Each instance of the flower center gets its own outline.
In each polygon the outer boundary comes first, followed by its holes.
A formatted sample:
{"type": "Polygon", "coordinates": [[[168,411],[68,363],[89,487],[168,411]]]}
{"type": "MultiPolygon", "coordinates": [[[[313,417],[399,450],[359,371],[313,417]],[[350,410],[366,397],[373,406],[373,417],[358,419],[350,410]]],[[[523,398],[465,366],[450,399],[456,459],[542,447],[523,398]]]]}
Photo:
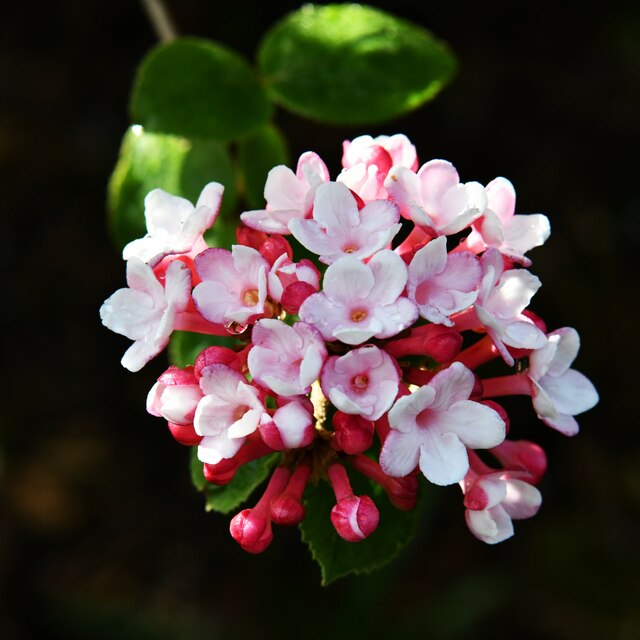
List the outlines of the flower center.
{"type": "Polygon", "coordinates": [[[235,422],[241,419],[242,419],[245,414],[249,409],[249,407],[245,405],[240,405],[235,408],[233,415],[233,421],[235,422]]]}
{"type": "Polygon", "coordinates": [[[352,311],[351,316],[351,321],[354,322],[358,323],[363,321],[367,316],[367,311],[362,309],[357,309],[352,311]]]}
{"type": "Polygon", "coordinates": [[[359,374],[354,377],[352,381],[352,385],[358,390],[363,390],[367,388],[369,381],[367,374],[359,374]]]}
{"type": "Polygon", "coordinates": [[[243,304],[246,306],[254,306],[258,304],[259,300],[259,294],[257,289],[248,289],[243,292],[242,297],[243,304]]]}
{"type": "Polygon", "coordinates": [[[343,252],[347,254],[349,254],[353,253],[358,250],[358,247],[354,245],[348,245],[343,248],[343,252]]]}

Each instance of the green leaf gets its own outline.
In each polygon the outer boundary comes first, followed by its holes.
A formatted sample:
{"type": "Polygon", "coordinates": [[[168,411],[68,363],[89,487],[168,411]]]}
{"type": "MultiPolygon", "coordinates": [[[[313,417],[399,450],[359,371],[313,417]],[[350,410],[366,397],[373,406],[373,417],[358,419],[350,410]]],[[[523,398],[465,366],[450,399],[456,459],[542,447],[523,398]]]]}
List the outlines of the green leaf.
{"type": "Polygon", "coordinates": [[[220,215],[213,229],[226,223],[218,224],[222,218],[229,217],[235,206],[236,197],[234,172],[227,152],[223,146],[213,141],[192,140],[168,135],[148,133],[140,125],[133,125],[123,137],[119,158],[108,186],[109,227],[117,246],[121,248],[130,241],[145,235],[144,198],[153,188],[161,188],[175,195],[184,197],[192,202],[196,201],[202,188],[209,182],[216,181],[226,186],[220,215]]]}
{"type": "Polygon", "coordinates": [[[176,40],[158,46],[149,53],[140,65],[134,86],[131,102],[132,120],[143,125],[149,130],[189,137],[211,138],[224,141],[232,140],[250,132],[269,120],[272,110],[271,103],[249,64],[238,54],[214,42],[202,39],[189,38],[176,40]]]}
{"type": "Polygon", "coordinates": [[[336,4],[321,6],[307,5],[289,15],[268,32],[259,49],[259,65],[267,84],[267,90],[274,100],[294,112],[312,118],[338,124],[363,124],[385,121],[415,108],[434,97],[451,78],[456,68],[455,60],[448,47],[423,28],[371,7],[355,4],[336,4]]]}
{"type": "Polygon", "coordinates": [[[207,511],[215,511],[226,514],[234,510],[248,499],[256,488],[264,482],[280,458],[281,454],[277,453],[243,464],[238,470],[234,478],[229,484],[222,486],[213,485],[207,482],[203,474],[203,464],[197,457],[197,447],[193,447],[191,461],[191,475],[194,486],[205,495],[207,511]]]}
{"type": "Polygon", "coordinates": [[[289,156],[286,142],[278,129],[274,125],[268,124],[253,135],[242,140],[239,145],[239,162],[244,179],[246,199],[250,207],[257,209],[265,207],[264,188],[268,172],[277,165],[288,164],[289,156]]]}
{"type": "Polygon", "coordinates": [[[357,574],[368,573],[386,564],[398,554],[413,538],[419,517],[419,506],[408,512],[401,511],[392,506],[387,497],[379,486],[355,474],[349,474],[356,495],[368,494],[372,497],[381,514],[378,529],[368,538],[360,542],[354,543],[347,542],[338,536],[330,521],[330,513],[336,499],[328,482],[320,482],[315,486],[309,485],[305,492],[305,502],[307,514],[300,526],[303,540],[308,544],[313,557],[320,565],[323,585],[327,585],[334,581],[351,573],[357,574]]]}

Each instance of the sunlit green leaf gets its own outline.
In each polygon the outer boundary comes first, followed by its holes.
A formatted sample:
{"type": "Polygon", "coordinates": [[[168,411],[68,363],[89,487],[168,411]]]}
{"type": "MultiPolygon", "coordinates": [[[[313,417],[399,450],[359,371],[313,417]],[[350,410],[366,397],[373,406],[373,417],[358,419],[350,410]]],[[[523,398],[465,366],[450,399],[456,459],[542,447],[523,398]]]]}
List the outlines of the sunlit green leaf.
{"type": "Polygon", "coordinates": [[[455,60],[447,46],[421,27],[376,9],[358,4],[336,4],[321,6],[307,5],[289,15],[268,32],[259,49],[259,65],[267,84],[267,90],[274,100],[291,110],[305,116],[334,123],[361,124],[384,121],[417,107],[435,96],[451,78],[455,70],[455,60]]]}
{"type": "Polygon", "coordinates": [[[250,132],[268,121],[272,108],[267,96],[250,66],[240,55],[214,42],[202,39],[186,38],[159,45],[149,53],[140,66],[135,82],[131,102],[132,119],[152,131],[167,133],[188,137],[198,137],[229,141],[250,132]]]}

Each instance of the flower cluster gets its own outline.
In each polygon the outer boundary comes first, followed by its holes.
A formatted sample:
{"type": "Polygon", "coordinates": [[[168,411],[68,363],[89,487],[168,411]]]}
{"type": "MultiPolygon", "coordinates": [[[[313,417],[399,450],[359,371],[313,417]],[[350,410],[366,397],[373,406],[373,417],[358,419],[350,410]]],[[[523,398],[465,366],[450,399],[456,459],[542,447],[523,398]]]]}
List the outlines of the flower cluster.
{"type": "Polygon", "coordinates": [[[144,200],[148,235],[125,246],[128,288],[115,292],[100,308],[103,324],[134,341],[121,360],[126,369],[137,372],[166,346],[173,329],[237,338],[234,349],[219,343],[202,350],[191,367],[168,367],[148,394],[147,411],[165,420],[178,443],[196,446],[206,480],[219,486],[231,482],[241,465],[279,451],[281,459],[256,507],[239,512],[231,521],[231,535],[250,553],[262,552],[272,539],[272,524],[295,525],[305,517],[303,495],[308,482],[328,481],[336,494],[330,520],[341,538],[355,543],[375,533],[380,514],[371,496],[354,494],[347,471],[362,474],[382,487],[395,507],[404,511],[415,507],[420,473],[434,485],[461,485],[468,529],[483,542],[496,543],[513,535],[512,520],[534,516],[542,500],[536,485],[547,468],[544,450],[530,441],[507,438],[510,418],[495,398],[516,394],[529,395],[540,421],[568,436],[579,431],[574,416],[596,405],[598,394],[587,378],[570,367],[579,350],[579,334],[569,327],[547,333],[543,320],[526,308],[542,283],[529,270],[528,251],[544,243],[550,233],[548,219],[542,214],[516,215],[514,188],[502,177],[487,184],[463,182],[448,161],[433,159],[420,167],[415,148],[404,135],[360,137],[344,143],[341,174],[333,182],[321,157],[309,151],[300,157],[295,173],[283,165],[270,170],[265,184],[265,209],[243,212],[232,250],[207,247],[202,235],[215,224],[223,193],[221,184],[207,184],[196,204],[156,189],[144,200]],[[491,360],[503,360],[509,375],[482,378],[476,371],[491,360]]]}

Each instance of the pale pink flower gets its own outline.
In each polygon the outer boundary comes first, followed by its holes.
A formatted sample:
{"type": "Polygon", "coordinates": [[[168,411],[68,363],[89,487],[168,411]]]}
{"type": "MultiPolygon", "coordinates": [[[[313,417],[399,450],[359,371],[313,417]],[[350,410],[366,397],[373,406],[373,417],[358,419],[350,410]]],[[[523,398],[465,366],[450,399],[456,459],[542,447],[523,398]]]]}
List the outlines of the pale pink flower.
{"type": "Polygon", "coordinates": [[[185,310],[190,300],[191,273],[188,267],[180,261],[172,262],[167,269],[164,288],[157,279],[151,267],[139,259],[134,257],[127,262],[126,276],[128,287],[120,289],[104,302],[100,310],[100,316],[103,324],[108,328],[134,341],[122,358],[121,363],[127,369],[133,372],[137,371],[164,349],[174,328],[177,314],[185,310]]]}
{"type": "Polygon", "coordinates": [[[276,409],[272,417],[264,414],[259,428],[263,441],[269,446],[275,450],[295,449],[310,445],[313,441],[315,434],[314,426],[313,406],[306,396],[299,400],[294,398],[290,401],[276,409]]]}
{"type": "Polygon", "coordinates": [[[199,383],[204,396],[198,404],[194,418],[194,431],[203,438],[198,447],[198,457],[203,463],[216,464],[222,460],[233,457],[244,443],[246,437],[256,430],[264,416],[268,416],[259,390],[248,383],[245,377],[237,371],[223,364],[214,364],[203,368],[199,383]]]}
{"type": "Polygon", "coordinates": [[[294,237],[309,250],[319,255],[322,263],[331,264],[345,255],[365,259],[387,246],[400,229],[398,208],[395,204],[384,200],[377,200],[370,202],[360,210],[353,195],[345,185],[337,183],[328,183],[320,186],[317,190],[315,198],[312,219],[307,220],[296,218],[290,221],[289,228],[294,237]]]}
{"type": "Polygon", "coordinates": [[[334,356],[327,361],[322,372],[321,384],[324,393],[338,410],[348,414],[359,415],[369,420],[374,421],[381,417],[391,406],[396,399],[400,377],[397,366],[391,357],[374,345],[368,345],[353,350],[340,357],[334,356]]]}
{"type": "Polygon", "coordinates": [[[532,386],[532,402],[537,415],[544,423],[566,435],[575,435],[580,429],[574,416],[592,408],[599,400],[598,394],[594,386],[582,373],[570,368],[580,348],[580,339],[576,329],[565,327],[549,333],[545,345],[530,354],[528,375],[532,386]]]}
{"type": "Polygon", "coordinates": [[[253,327],[252,338],[253,346],[249,352],[248,359],[249,370],[254,380],[279,395],[286,396],[302,395],[308,393],[312,384],[319,376],[323,365],[327,357],[327,350],[320,334],[312,325],[297,321],[292,327],[277,319],[262,319],[253,327]]]}
{"type": "Polygon", "coordinates": [[[471,232],[466,240],[466,246],[472,251],[479,253],[489,247],[497,249],[504,255],[525,266],[529,266],[532,262],[524,256],[527,251],[544,243],[550,235],[550,227],[548,218],[542,214],[515,215],[515,191],[511,182],[499,176],[487,185],[486,190],[488,201],[488,207],[483,216],[473,223],[471,232]]]}
{"type": "Polygon", "coordinates": [[[402,215],[421,227],[426,228],[431,235],[450,235],[462,231],[485,212],[487,205],[487,198],[484,187],[477,182],[460,183],[458,173],[451,163],[443,160],[432,160],[422,166],[417,174],[404,167],[393,167],[385,180],[385,187],[392,200],[398,204],[402,215]]]}
{"type": "Polygon", "coordinates": [[[195,258],[195,268],[202,282],[196,286],[193,292],[194,302],[198,310],[208,321],[221,324],[230,322],[245,323],[253,316],[263,313],[267,294],[267,275],[269,264],[256,249],[242,245],[233,245],[231,252],[218,248],[209,248],[195,258]]]}
{"type": "Polygon", "coordinates": [[[470,531],[480,540],[489,544],[498,543],[512,536],[514,532],[512,519],[526,519],[535,516],[540,507],[542,498],[538,489],[527,482],[517,477],[526,475],[508,471],[496,471],[461,483],[465,496],[465,518],[470,531]]]}
{"type": "Polygon", "coordinates": [[[309,260],[303,259],[298,262],[292,262],[285,252],[275,261],[268,275],[268,289],[269,295],[274,301],[281,302],[283,291],[289,286],[297,282],[304,282],[308,284],[317,292],[320,285],[320,273],[313,263],[309,260]]]}
{"type": "Polygon", "coordinates": [[[316,327],[327,341],[337,339],[349,345],[359,345],[372,337],[385,338],[395,335],[415,322],[419,313],[413,302],[402,295],[407,279],[407,269],[402,259],[390,250],[379,251],[366,265],[354,257],[345,257],[332,264],[325,273],[322,291],[307,298],[300,308],[300,318],[316,327]]]}
{"type": "Polygon", "coordinates": [[[329,172],[325,164],[318,155],[312,152],[306,152],[300,156],[295,174],[286,166],[280,165],[270,170],[265,186],[264,195],[267,203],[265,210],[258,210],[248,211],[241,214],[241,220],[247,227],[268,233],[286,234],[290,233],[288,226],[289,221],[295,218],[305,218],[310,216],[317,187],[330,179],[329,172]]]}
{"type": "Polygon", "coordinates": [[[199,196],[195,207],[186,199],[172,195],[160,189],[154,189],[145,198],[145,215],[147,234],[142,238],[128,243],[123,250],[123,257],[126,261],[135,256],[154,267],[166,256],[174,254],[196,254],[207,248],[203,235],[205,231],[212,227],[218,215],[224,190],[221,184],[213,182],[206,185],[199,196]]]}
{"type": "Polygon", "coordinates": [[[361,163],[367,163],[371,160],[371,148],[380,147],[388,153],[391,159],[391,166],[403,166],[415,171],[418,167],[418,162],[416,148],[404,134],[395,134],[391,136],[381,135],[374,138],[369,135],[364,135],[357,137],[350,141],[344,140],[343,146],[342,166],[347,169],[361,163]]]}
{"type": "Polygon", "coordinates": [[[384,181],[389,171],[393,165],[403,166],[416,170],[418,165],[417,157],[415,148],[403,134],[397,134],[393,136],[379,136],[374,139],[367,134],[356,138],[352,141],[344,141],[342,162],[344,168],[336,181],[343,183],[356,193],[366,202],[378,199],[387,199],[388,195],[384,186],[384,181]]]}
{"type": "Polygon", "coordinates": [[[179,425],[192,425],[197,406],[203,395],[198,382],[191,367],[187,369],[180,369],[175,366],[170,366],[158,379],[149,392],[147,399],[147,410],[151,415],[162,417],[171,423],[179,425]]]}
{"type": "Polygon", "coordinates": [[[431,381],[414,392],[398,399],[388,413],[390,432],[384,443],[380,457],[380,463],[386,474],[396,477],[405,477],[418,466],[427,479],[437,485],[447,485],[462,481],[469,468],[467,449],[488,448],[498,445],[505,438],[505,424],[496,411],[482,404],[469,400],[475,384],[474,374],[462,364],[454,363],[436,375],[431,381]]]}
{"type": "Polygon", "coordinates": [[[504,271],[504,261],[500,252],[489,248],[481,258],[483,273],[482,282],[474,308],[477,318],[484,327],[507,364],[513,366],[514,360],[505,346],[528,349],[540,349],[546,342],[545,334],[535,325],[533,321],[522,313],[541,285],[540,280],[525,269],[516,269],[504,271]]]}
{"type": "Polygon", "coordinates": [[[473,254],[464,251],[447,254],[445,237],[441,236],[417,251],[410,264],[408,270],[407,295],[418,307],[421,316],[431,322],[450,326],[454,324],[449,318],[452,314],[462,311],[474,303],[477,297],[482,275],[482,269],[477,259],[473,254]]]}

